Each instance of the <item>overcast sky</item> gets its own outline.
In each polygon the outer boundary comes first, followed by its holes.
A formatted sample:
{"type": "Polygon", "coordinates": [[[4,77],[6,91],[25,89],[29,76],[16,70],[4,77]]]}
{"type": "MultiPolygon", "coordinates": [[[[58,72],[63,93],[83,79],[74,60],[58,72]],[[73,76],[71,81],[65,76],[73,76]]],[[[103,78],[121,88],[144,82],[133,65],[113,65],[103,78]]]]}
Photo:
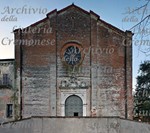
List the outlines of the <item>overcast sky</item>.
{"type": "MultiPolygon", "coordinates": [[[[128,30],[133,26],[139,22],[142,16],[142,14],[143,8],[139,11],[132,13],[129,14],[129,12],[138,7],[145,4],[147,0],[12,0],[1,0],[0,9],[0,59],[14,58],[14,43],[13,45],[14,37],[12,31],[14,29],[19,28],[23,28],[43,18],[45,18],[47,13],[55,9],[59,10],[73,3],[82,8],[88,11],[92,10],[100,16],[100,18],[109,23],[121,29],[122,30],[128,30]],[[27,11],[21,12],[22,11],[20,10],[24,8],[27,11]]],[[[150,56],[146,55],[142,52],[139,51],[139,45],[135,44],[135,40],[140,40],[140,39],[139,35],[134,38],[133,47],[133,88],[135,84],[135,78],[137,75],[139,65],[142,61],[150,59],[150,56]]],[[[147,48],[147,46],[141,46],[140,49],[144,50],[150,48],[150,44],[147,48]]],[[[150,14],[150,10],[149,7],[146,11],[146,14],[150,14]]],[[[149,27],[146,31],[150,33],[150,28],[149,27]]],[[[149,36],[145,39],[149,40],[149,36]]]]}

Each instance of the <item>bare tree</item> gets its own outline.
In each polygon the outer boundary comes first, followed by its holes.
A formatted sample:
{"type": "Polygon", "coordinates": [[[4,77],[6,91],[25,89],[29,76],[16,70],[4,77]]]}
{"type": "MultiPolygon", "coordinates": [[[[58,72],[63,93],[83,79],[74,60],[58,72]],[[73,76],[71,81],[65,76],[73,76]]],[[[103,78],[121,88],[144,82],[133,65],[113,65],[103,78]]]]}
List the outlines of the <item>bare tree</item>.
{"type": "MultiPolygon", "coordinates": [[[[133,11],[128,12],[129,15],[136,13],[140,14],[138,23],[131,27],[132,28],[128,29],[134,33],[134,39],[133,44],[137,46],[138,46],[138,50],[143,53],[147,56],[149,56],[150,54],[150,8],[149,10],[150,6],[150,0],[145,0],[143,1],[146,3],[141,6],[132,10],[133,11]]],[[[140,0],[138,1],[142,1],[144,0],[140,0]]]]}

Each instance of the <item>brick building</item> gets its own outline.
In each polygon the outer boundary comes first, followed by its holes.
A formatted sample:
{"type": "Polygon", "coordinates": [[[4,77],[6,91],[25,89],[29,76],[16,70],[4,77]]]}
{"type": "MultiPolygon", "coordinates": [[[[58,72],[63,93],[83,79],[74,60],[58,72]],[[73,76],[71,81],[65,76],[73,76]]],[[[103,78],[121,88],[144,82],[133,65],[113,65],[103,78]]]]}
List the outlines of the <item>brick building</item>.
{"type": "Polygon", "coordinates": [[[14,59],[1,59],[0,62],[0,121],[6,121],[14,119],[14,114],[13,116],[14,112],[13,110],[14,106],[14,102],[13,98],[14,94],[14,59]]]}
{"type": "Polygon", "coordinates": [[[14,31],[15,37],[15,48],[16,70],[16,86],[19,91],[20,89],[20,114],[21,118],[24,118],[32,116],[106,116],[119,116],[119,117],[132,119],[132,48],[131,44],[132,38],[132,33],[129,31],[123,31],[111,25],[104,21],[96,14],[92,11],[88,12],[73,4],[59,11],[54,10],[47,14],[46,18],[35,23],[23,29],[17,29],[14,31]]]}

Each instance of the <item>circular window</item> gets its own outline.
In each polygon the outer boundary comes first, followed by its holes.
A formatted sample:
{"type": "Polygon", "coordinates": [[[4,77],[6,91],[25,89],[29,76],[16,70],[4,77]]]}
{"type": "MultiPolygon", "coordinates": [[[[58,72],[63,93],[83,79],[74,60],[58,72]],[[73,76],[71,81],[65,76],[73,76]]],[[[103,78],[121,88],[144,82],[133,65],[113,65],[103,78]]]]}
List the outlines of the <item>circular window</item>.
{"type": "Polygon", "coordinates": [[[61,55],[62,60],[68,65],[74,66],[80,64],[82,61],[83,56],[82,55],[82,51],[81,53],[82,47],[81,46],[75,43],[69,43],[67,44],[62,48],[61,55]]]}

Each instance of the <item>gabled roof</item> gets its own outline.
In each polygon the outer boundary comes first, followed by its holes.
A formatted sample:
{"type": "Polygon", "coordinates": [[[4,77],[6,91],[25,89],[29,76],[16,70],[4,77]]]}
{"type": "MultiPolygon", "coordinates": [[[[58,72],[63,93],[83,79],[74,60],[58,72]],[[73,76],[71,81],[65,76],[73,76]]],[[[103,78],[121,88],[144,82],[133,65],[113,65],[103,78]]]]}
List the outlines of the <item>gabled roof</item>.
{"type": "Polygon", "coordinates": [[[74,5],[74,3],[58,11],[58,14],[65,11],[69,9],[72,9],[73,8],[82,12],[88,15],[89,15],[91,14],[87,11],[83,9],[78,6],[74,5]]]}
{"type": "MultiPolygon", "coordinates": [[[[87,11],[81,8],[73,3],[73,4],[70,5],[58,11],[57,10],[57,9],[52,10],[51,12],[47,13],[46,18],[43,19],[34,23],[27,27],[26,28],[30,27],[35,26],[45,21],[46,20],[48,20],[48,16],[53,14],[53,13],[57,12],[57,14],[63,13],[65,11],[71,9],[75,9],[84,13],[88,15],[91,15],[89,14],[96,16],[94,17],[99,18],[96,20],[98,20],[102,23],[110,28],[119,32],[123,33],[125,32],[120,29],[108,23],[101,19],[100,20],[100,16],[94,12],[90,10],[90,12],[87,11]]],[[[21,29],[17,29],[15,30],[13,31],[15,32],[19,30],[21,29]]]]}

